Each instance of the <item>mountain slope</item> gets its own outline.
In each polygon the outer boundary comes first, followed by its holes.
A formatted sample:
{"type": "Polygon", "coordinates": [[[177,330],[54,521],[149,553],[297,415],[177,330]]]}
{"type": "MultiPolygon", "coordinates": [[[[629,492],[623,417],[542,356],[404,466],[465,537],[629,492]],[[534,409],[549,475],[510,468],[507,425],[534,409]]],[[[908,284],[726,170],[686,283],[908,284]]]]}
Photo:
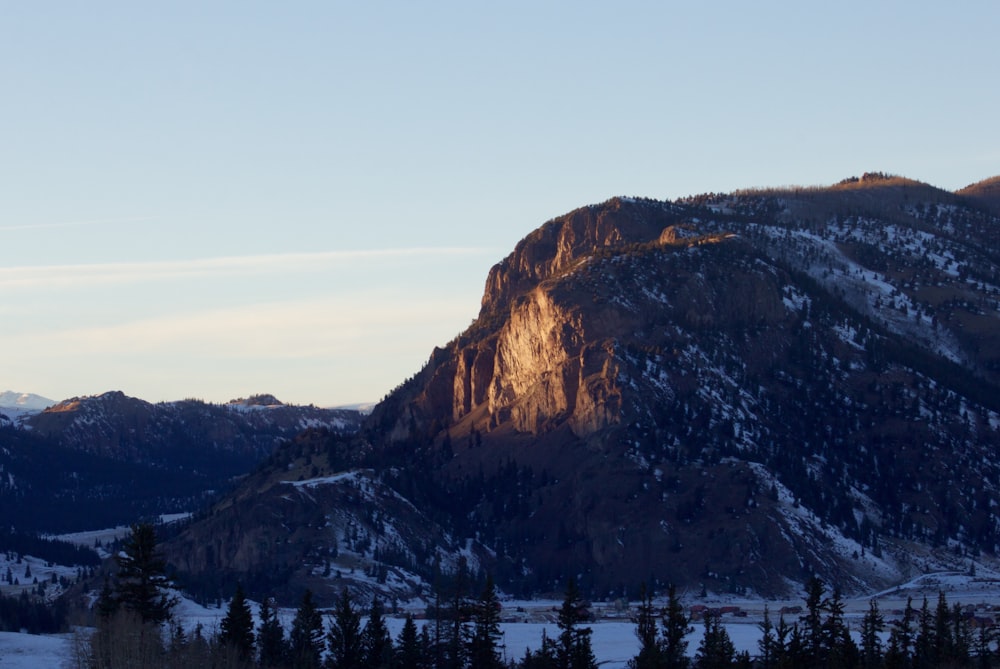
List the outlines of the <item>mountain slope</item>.
{"type": "Polygon", "coordinates": [[[153,404],[114,391],[97,396],[71,399],[49,405],[44,411],[22,414],[18,420],[0,423],[0,506],[9,522],[26,531],[73,531],[135,522],[138,518],[198,509],[207,497],[229,487],[233,478],[247,474],[279,445],[309,427],[339,432],[356,431],[362,417],[359,412],[283,405],[271,396],[258,396],[224,405],[213,405],[194,400],[153,404]]]}
{"type": "Polygon", "coordinates": [[[594,593],[609,593],[644,581],[776,594],[816,573],[848,592],[886,585],[930,563],[965,567],[972,558],[997,554],[1000,530],[991,510],[1000,502],[1000,346],[998,322],[1000,219],[969,195],[949,193],[912,180],[873,172],[828,188],[771,190],[691,197],[674,203],[618,198],[555,218],[528,236],[490,272],[478,321],[448,345],[433,352],[425,368],[374,409],[359,438],[360,461],[454,537],[476,537],[496,552],[489,567],[506,587],[527,592],[554,589],[571,572],[594,593]]]}

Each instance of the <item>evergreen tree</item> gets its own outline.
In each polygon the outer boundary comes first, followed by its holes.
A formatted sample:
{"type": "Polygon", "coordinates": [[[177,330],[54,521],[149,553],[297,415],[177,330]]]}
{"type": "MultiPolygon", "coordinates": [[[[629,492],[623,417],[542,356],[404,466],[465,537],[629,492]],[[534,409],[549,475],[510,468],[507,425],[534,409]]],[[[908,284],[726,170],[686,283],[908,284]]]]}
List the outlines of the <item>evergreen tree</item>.
{"type": "Polygon", "coordinates": [[[389,669],[392,663],[393,655],[393,649],[392,640],[384,619],[382,601],[375,595],[371,605],[368,618],[361,635],[362,647],[362,666],[366,669],[389,669]]]}
{"type": "Polygon", "coordinates": [[[246,599],[241,585],[237,585],[236,590],[230,602],[227,612],[220,625],[219,643],[233,648],[240,659],[247,660],[254,658],[254,630],[252,613],[246,599]]]}
{"type": "MultiPolygon", "coordinates": [[[[354,607],[348,590],[344,587],[332,614],[331,624],[326,638],[330,655],[327,664],[330,669],[360,669],[366,666],[364,652],[361,627],[361,616],[354,607]]],[[[384,627],[384,622],[380,617],[378,622],[384,627]]]]}
{"type": "Polygon", "coordinates": [[[640,601],[637,613],[634,619],[636,626],[635,632],[640,644],[639,653],[628,662],[629,669],[661,669],[663,665],[661,654],[661,645],[658,633],[658,617],[652,602],[652,595],[647,591],[645,583],[642,583],[640,593],[640,601]]]}
{"type": "Polygon", "coordinates": [[[96,603],[96,610],[101,619],[106,620],[115,614],[119,609],[119,603],[111,586],[109,579],[105,577],[103,586],[96,603]]]}
{"type": "Polygon", "coordinates": [[[774,628],[770,620],[768,606],[765,604],[762,621],[758,625],[761,635],[757,645],[758,649],[759,669],[774,669],[776,658],[775,660],[777,641],[774,628]]]}
{"type": "Polygon", "coordinates": [[[448,669],[464,669],[467,661],[466,654],[466,645],[463,630],[463,625],[468,607],[468,577],[467,568],[463,558],[453,580],[453,588],[449,614],[449,623],[446,647],[446,660],[448,669]]]}
{"type": "Polygon", "coordinates": [[[265,597],[261,604],[259,613],[260,623],[257,636],[258,640],[259,658],[261,669],[274,669],[284,665],[287,653],[287,648],[283,629],[277,614],[276,606],[271,599],[265,597]]]}
{"type": "Polygon", "coordinates": [[[394,666],[398,669],[423,669],[427,663],[427,659],[424,655],[417,629],[412,616],[407,614],[404,624],[396,643],[395,650],[395,659],[394,666]]]}
{"type": "Polygon", "coordinates": [[[932,648],[932,658],[937,665],[941,665],[946,659],[954,660],[954,641],[952,633],[951,614],[944,592],[940,590],[934,617],[934,630],[932,648]]]}
{"type": "Polygon", "coordinates": [[[469,644],[469,669],[500,669],[503,665],[499,652],[499,641],[501,637],[500,624],[500,614],[501,606],[491,575],[488,575],[483,591],[474,608],[473,619],[474,624],[469,644]]]}
{"type": "Polygon", "coordinates": [[[805,651],[811,665],[819,666],[826,660],[824,651],[826,638],[823,621],[824,602],[823,598],[824,584],[818,577],[811,577],[807,583],[806,588],[806,613],[803,618],[805,651]]]}
{"type": "Polygon", "coordinates": [[[827,665],[830,669],[838,669],[856,666],[859,660],[857,646],[851,637],[844,619],[844,605],[839,589],[835,588],[831,598],[824,603],[828,614],[823,624],[824,649],[827,665]]]}
{"type": "Polygon", "coordinates": [[[885,655],[885,663],[886,669],[904,669],[909,666],[912,658],[913,638],[913,625],[914,611],[912,605],[912,598],[908,598],[907,603],[902,616],[894,625],[890,633],[889,642],[885,655]]]}
{"type": "Polygon", "coordinates": [[[722,624],[719,616],[706,613],[704,620],[704,635],[695,656],[695,669],[727,669],[733,666],[736,654],[735,648],[725,628],[722,624]]]}
{"type": "Polygon", "coordinates": [[[596,669],[596,660],[593,654],[591,642],[592,629],[588,627],[581,627],[580,623],[585,621],[584,606],[575,579],[571,577],[567,585],[563,603],[558,614],[557,625],[560,631],[556,656],[558,669],[596,669]]]}
{"type": "Polygon", "coordinates": [[[157,552],[155,532],[151,524],[143,523],[131,526],[131,535],[125,540],[122,551],[116,557],[119,570],[117,589],[117,597],[123,607],[137,614],[143,622],[162,623],[168,619],[172,608],[177,604],[178,600],[166,592],[171,585],[170,581],[165,575],[165,562],[161,554],[157,552]]]}
{"type": "Polygon", "coordinates": [[[790,647],[793,630],[789,626],[786,621],[783,614],[779,614],[779,619],[774,632],[773,663],[776,668],[783,669],[793,666],[790,658],[791,654],[790,647]]]}
{"type": "Polygon", "coordinates": [[[914,669],[936,669],[936,659],[934,655],[934,627],[933,616],[930,611],[928,599],[924,597],[921,609],[919,613],[917,632],[914,644],[914,649],[912,661],[914,669]]]}
{"type": "Polygon", "coordinates": [[[861,661],[863,669],[876,669],[882,665],[882,650],[880,634],[886,627],[876,599],[871,598],[869,608],[862,621],[861,630],[861,661]]]}
{"type": "Polygon", "coordinates": [[[960,606],[957,602],[952,609],[952,621],[953,625],[952,634],[952,656],[957,663],[962,666],[968,666],[971,664],[972,652],[972,632],[969,626],[969,620],[963,613],[960,606]]]}
{"type": "Polygon", "coordinates": [[[530,649],[526,649],[524,657],[520,665],[520,669],[557,669],[559,666],[559,648],[557,643],[548,637],[543,627],[541,644],[539,649],[532,653],[530,649]]]}
{"type": "Polygon", "coordinates": [[[324,646],[323,620],[313,600],[312,592],[307,589],[297,610],[291,626],[289,637],[289,658],[292,669],[320,669],[322,664],[321,660],[324,646]]]}
{"type": "Polygon", "coordinates": [[[664,669],[686,669],[690,663],[686,653],[688,646],[687,635],[693,631],[689,624],[690,620],[685,614],[676,593],[675,585],[671,584],[668,589],[668,601],[663,621],[661,649],[660,656],[662,657],[664,669]]]}
{"type": "Polygon", "coordinates": [[[980,625],[976,637],[976,652],[977,666],[981,669],[987,669],[993,666],[994,655],[993,644],[996,638],[996,629],[985,625],[980,625]]]}

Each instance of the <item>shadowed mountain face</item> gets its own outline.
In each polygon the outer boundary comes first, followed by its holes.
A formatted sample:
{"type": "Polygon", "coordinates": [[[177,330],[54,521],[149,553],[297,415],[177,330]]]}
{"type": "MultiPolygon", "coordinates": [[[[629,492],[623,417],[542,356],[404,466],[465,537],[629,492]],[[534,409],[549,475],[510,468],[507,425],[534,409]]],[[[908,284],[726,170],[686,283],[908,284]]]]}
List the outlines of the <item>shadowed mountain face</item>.
{"type": "MultiPolygon", "coordinates": [[[[1000,437],[999,218],[983,205],[982,188],[956,195],[902,177],[868,174],[832,187],[699,196],[672,203],[618,198],[553,219],[531,234],[489,273],[479,319],[375,409],[362,432],[350,445],[324,446],[291,458],[286,468],[311,457],[316,479],[361,466],[431,520],[455,549],[467,536],[490,550],[476,560],[509,588],[529,592],[554,588],[571,572],[596,593],[611,593],[649,582],[778,595],[815,572],[849,592],[885,585],[927,565],[967,567],[972,555],[995,555],[1000,534],[990,509],[1000,501],[1000,437]],[[351,457],[316,457],[340,449],[351,457]]],[[[377,549],[417,574],[429,573],[434,557],[371,535],[371,549],[351,559],[374,561],[377,549]]],[[[336,503],[317,504],[317,514],[335,515],[336,503]]],[[[330,547],[320,528],[309,541],[330,547]]],[[[392,514],[372,501],[371,513],[392,514]]]]}
{"type": "Polygon", "coordinates": [[[91,529],[129,523],[161,514],[196,510],[210,496],[230,487],[232,479],[251,471],[280,445],[308,428],[322,428],[334,433],[355,431],[361,420],[360,413],[284,405],[268,395],[223,405],[213,405],[194,400],[153,404],[112,391],[101,395],[64,400],[40,411],[22,413],[12,420],[0,420],[0,503],[11,523],[20,530],[51,532],[91,529]]]}

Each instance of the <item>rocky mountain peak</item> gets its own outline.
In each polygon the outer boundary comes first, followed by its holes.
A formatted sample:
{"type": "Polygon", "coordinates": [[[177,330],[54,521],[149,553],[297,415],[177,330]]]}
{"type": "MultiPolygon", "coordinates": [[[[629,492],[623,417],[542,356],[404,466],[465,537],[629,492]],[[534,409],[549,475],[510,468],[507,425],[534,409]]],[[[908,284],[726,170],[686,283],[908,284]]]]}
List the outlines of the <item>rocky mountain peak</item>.
{"type": "Polygon", "coordinates": [[[600,204],[584,207],[549,221],[518,243],[512,253],[492,268],[486,282],[481,311],[484,315],[505,307],[514,297],[544,280],[572,266],[576,261],[601,249],[619,248],[628,244],[647,242],[657,238],[665,228],[682,220],[679,214],[671,204],[656,201],[617,197],[600,204]]]}

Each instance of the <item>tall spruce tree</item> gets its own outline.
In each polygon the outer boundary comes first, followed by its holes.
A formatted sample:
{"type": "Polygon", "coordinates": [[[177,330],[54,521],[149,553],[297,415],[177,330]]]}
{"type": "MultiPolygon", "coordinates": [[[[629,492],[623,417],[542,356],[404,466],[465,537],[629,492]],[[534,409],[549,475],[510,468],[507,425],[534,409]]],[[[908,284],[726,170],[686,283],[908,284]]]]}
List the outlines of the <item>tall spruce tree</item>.
{"type": "Polygon", "coordinates": [[[668,600],[666,609],[663,616],[661,650],[662,666],[666,669],[686,669],[690,663],[687,654],[688,642],[686,638],[693,630],[690,626],[690,619],[684,614],[682,606],[676,593],[676,588],[672,583],[668,589],[668,600]]]}
{"type": "Polygon", "coordinates": [[[850,635],[845,619],[845,607],[839,589],[835,588],[831,596],[825,603],[825,608],[828,614],[823,623],[824,650],[827,666],[831,669],[838,669],[854,667],[859,663],[859,655],[857,647],[850,635]]]}
{"type": "Polygon", "coordinates": [[[488,575],[482,592],[473,609],[473,626],[468,646],[469,669],[501,669],[503,665],[499,650],[499,642],[501,638],[500,621],[501,606],[491,575],[488,575]]]}
{"type": "MultiPolygon", "coordinates": [[[[330,627],[326,637],[329,653],[327,665],[330,669],[363,669],[365,660],[361,627],[361,614],[355,609],[349,591],[344,587],[332,614],[330,627]]],[[[380,623],[384,624],[380,617],[380,623]]]]}
{"type": "Polygon", "coordinates": [[[658,616],[653,604],[652,594],[647,591],[645,583],[642,583],[640,593],[640,601],[634,621],[636,625],[635,634],[639,641],[639,653],[628,662],[629,669],[662,669],[661,645],[658,628],[658,616]]]}
{"type": "Polygon", "coordinates": [[[591,637],[592,631],[590,627],[580,626],[586,617],[584,605],[575,578],[571,577],[568,582],[563,603],[558,614],[557,625],[560,631],[557,647],[557,668],[562,669],[596,669],[597,664],[592,650],[591,637]]]}
{"type": "Polygon", "coordinates": [[[254,659],[254,629],[252,613],[245,597],[242,586],[238,584],[226,614],[222,620],[220,626],[219,642],[224,646],[232,647],[239,659],[246,661],[254,659]]]}
{"type": "Polygon", "coordinates": [[[759,665],[760,669],[773,669],[775,665],[775,658],[777,641],[773,624],[771,623],[768,605],[765,604],[762,620],[758,625],[761,635],[757,644],[759,665]]]}
{"type": "Polygon", "coordinates": [[[393,648],[391,636],[385,623],[383,605],[379,596],[374,596],[369,611],[369,615],[361,634],[362,656],[362,666],[366,669],[389,669],[393,659],[393,648]]]}
{"type": "Polygon", "coordinates": [[[814,666],[820,666],[825,660],[826,636],[823,623],[824,597],[824,585],[822,580],[814,576],[806,583],[806,612],[803,619],[805,651],[808,657],[808,661],[814,666]]]}
{"type": "Polygon", "coordinates": [[[123,607],[137,614],[143,622],[162,623],[170,617],[171,610],[178,602],[177,598],[169,594],[168,589],[172,584],[165,574],[165,561],[156,548],[156,539],[154,527],[148,523],[132,525],[130,535],[125,541],[122,551],[116,557],[119,570],[116,597],[123,607]]]}
{"type": "Polygon", "coordinates": [[[876,598],[871,598],[869,605],[869,609],[862,620],[861,629],[861,664],[864,669],[876,669],[882,665],[882,645],[880,635],[885,627],[884,618],[881,613],[876,598]]]}
{"type": "Polygon", "coordinates": [[[314,601],[311,590],[307,589],[304,594],[293,620],[289,636],[289,661],[292,669],[319,669],[322,665],[322,657],[324,646],[323,622],[322,617],[314,601]]]}
{"type": "Polygon", "coordinates": [[[720,616],[715,614],[706,613],[704,620],[704,634],[695,656],[695,668],[700,669],[728,669],[733,666],[736,655],[735,647],[725,628],[722,624],[720,616]]]}
{"type": "Polygon", "coordinates": [[[257,634],[259,657],[259,662],[261,669],[276,669],[284,665],[288,653],[282,625],[277,615],[277,606],[271,598],[265,597],[261,603],[259,614],[260,623],[257,634]]]}
{"type": "Polygon", "coordinates": [[[419,634],[415,623],[411,614],[407,614],[404,624],[395,646],[395,661],[394,666],[398,669],[423,669],[427,664],[427,659],[424,654],[419,634]]]}

